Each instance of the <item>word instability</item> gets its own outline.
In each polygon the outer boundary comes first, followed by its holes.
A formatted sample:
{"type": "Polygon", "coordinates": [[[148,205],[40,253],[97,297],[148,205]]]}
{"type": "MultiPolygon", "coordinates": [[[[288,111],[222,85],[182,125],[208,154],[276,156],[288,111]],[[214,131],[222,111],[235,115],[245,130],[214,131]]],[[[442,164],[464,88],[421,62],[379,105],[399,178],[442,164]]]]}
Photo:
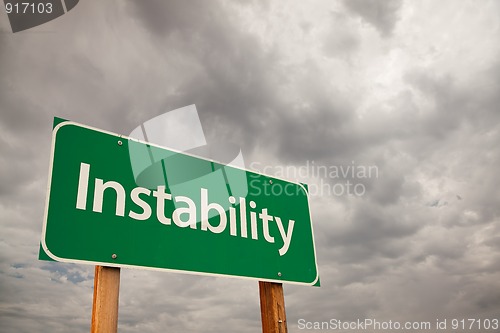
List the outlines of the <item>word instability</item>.
{"type": "MultiPolygon", "coordinates": [[[[240,196],[238,201],[239,213],[236,208],[236,198],[232,196],[228,197],[228,201],[231,205],[228,210],[228,217],[223,206],[208,199],[209,194],[207,189],[200,187],[200,197],[195,199],[184,196],[173,196],[165,191],[165,186],[159,185],[154,191],[139,186],[130,191],[130,199],[141,210],[138,212],[130,209],[127,216],[135,220],[148,220],[152,215],[152,209],[149,203],[142,197],[156,197],[156,215],[157,221],[165,225],[175,225],[181,228],[189,227],[196,230],[199,221],[201,231],[209,231],[216,234],[226,231],[229,221],[229,235],[234,236],[239,236],[243,238],[248,238],[248,231],[250,231],[251,239],[258,240],[260,228],[265,240],[270,243],[275,243],[275,235],[271,234],[270,222],[276,223],[283,245],[278,251],[281,257],[286,254],[290,246],[295,220],[289,220],[285,231],[285,225],[280,217],[269,215],[267,208],[262,208],[260,213],[251,210],[257,207],[255,201],[249,201],[248,206],[245,198],[240,196]],[[182,203],[184,207],[176,207],[170,216],[165,216],[166,201],[172,201],[176,203],[182,203]],[[213,226],[213,218],[218,215],[218,224],[213,226]],[[194,200],[199,201],[199,211],[200,219],[198,219],[198,208],[194,200]],[[249,211],[250,220],[248,225],[247,210],[249,211]]],[[[92,212],[102,213],[105,189],[113,189],[116,194],[116,205],[115,215],[125,217],[125,210],[126,194],[123,186],[115,181],[104,182],[102,178],[95,178],[92,212]]],[[[92,165],[81,162],[80,167],[76,208],[82,210],[86,210],[89,184],[90,169],[92,165]]]]}

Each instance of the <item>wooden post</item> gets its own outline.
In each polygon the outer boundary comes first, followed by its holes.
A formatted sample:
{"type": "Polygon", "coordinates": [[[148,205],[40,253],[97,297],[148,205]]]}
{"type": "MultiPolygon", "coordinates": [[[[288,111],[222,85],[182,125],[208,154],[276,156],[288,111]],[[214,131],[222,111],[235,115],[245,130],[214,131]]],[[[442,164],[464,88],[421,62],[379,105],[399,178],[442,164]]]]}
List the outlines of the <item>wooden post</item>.
{"type": "Polygon", "coordinates": [[[116,333],[118,324],[118,307],[119,295],[120,273],[120,268],[100,266],[95,266],[94,287],[91,327],[90,333],[116,333]]]}
{"type": "Polygon", "coordinates": [[[281,283],[265,282],[259,281],[260,301],[261,308],[262,328],[262,333],[287,333],[287,328],[285,308],[283,288],[281,283]]]}

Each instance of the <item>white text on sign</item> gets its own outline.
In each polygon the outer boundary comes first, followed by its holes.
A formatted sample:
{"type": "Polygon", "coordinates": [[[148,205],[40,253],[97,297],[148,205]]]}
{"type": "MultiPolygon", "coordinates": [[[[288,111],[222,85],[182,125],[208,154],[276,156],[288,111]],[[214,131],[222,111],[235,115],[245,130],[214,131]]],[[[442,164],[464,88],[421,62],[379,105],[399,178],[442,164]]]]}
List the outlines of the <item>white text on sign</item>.
{"type": "MultiPolygon", "coordinates": [[[[135,220],[148,220],[152,215],[152,207],[141,196],[152,196],[156,198],[156,217],[159,222],[165,225],[175,225],[181,228],[197,229],[197,221],[201,221],[200,226],[201,231],[209,231],[216,234],[224,232],[229,225],[229,235],[238,237],[238,228],[240,232],[239,237],[248,238],[248,230],[253,240],[259,240],[259,228],[265,240],[270,243],[275,243],[275,235],[271,235],[269,224],[274,222],[277,226],[283,244],[279,250],[280,256],[286,255],[290,245],[295,221],[289,220],[285,231],[285,225],[280,217],[269,215],[267,208],[261,209],[260,213],[253,211],[257,206],[254,201],[250,201],[247,206],[246,198],[239,197],[239,213],[235,207],[229,207],[227,216],[224,208],[217,203],[209,202],[209,189],[200,188],[200,219],[197,218],[197,209],[194,199],[184,196],[173,196],[165,191],[165,185],[159,185],[154,191],[139,186],[131,190],[130,195],[132,202],[140,208],[140,213],[129,208],[127,216],[135,220]],[[187,207],[177,207],[170,217],[165,216],[165,200],[173,201],[177,203],[184,203],[187,207]],[[210,223],[209,217],[214,210],[219,215],[217,226],[210,223]],[[250,216],[250,221],[247,221],[247,208],[250,216]]],[[[105,189],[113,189],[116,194],[115,215],[124,217],[126,212],[125,202],[126,196],[124,187],[116,181],[104,181],[99,178],[95,178],[92,212],[102,213],[105,189]]],[[[90,171],[91,165],[86,163],[81,163],[80,167],[76,208],[82,210],[86,210],[88,193],[90,171]]],[[[237,201],[235,197],[230,196],[227,201],[234,206],[237,201]]]]}

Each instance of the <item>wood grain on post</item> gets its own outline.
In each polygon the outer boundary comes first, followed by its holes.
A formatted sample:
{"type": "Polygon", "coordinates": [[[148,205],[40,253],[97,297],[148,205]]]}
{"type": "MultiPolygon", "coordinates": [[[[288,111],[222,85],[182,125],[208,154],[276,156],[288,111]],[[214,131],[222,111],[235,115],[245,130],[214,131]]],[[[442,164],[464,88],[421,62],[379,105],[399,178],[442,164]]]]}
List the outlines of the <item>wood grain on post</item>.
{"type": "Polygon", "coordinates": [[[261,308],[262,328],[263,333],[287,333],[287,328],[283,288],[281,283],[265,282],[259,281],[260,301],[261,308]]]}
{"type": "Polygon", "coordinates": [[[118,324],[118,307],[119,295],[120,273],[120,268],[100,266],[95,266],[94,289],[92,314],[91,329],[90,333],[116,333],[118,324]]]}

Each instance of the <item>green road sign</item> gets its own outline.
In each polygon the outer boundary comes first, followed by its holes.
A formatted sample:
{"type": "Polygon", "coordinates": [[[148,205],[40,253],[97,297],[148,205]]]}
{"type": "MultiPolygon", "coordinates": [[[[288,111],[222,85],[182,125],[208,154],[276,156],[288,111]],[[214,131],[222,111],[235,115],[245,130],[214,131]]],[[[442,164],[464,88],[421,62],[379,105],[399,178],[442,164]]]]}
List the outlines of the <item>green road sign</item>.
{"type": "Polygon", "coordinates": [[[269,281],[319,285],[312,226],[310,217],[307,190],[302,184],[282,180],[154,145],[64,120],[56,125],[53,131],[51,160],[45,217],[42,235],[40,257],[57,261],[110,266],[146,268],[203,274],[231,276],[269,281]]]}

